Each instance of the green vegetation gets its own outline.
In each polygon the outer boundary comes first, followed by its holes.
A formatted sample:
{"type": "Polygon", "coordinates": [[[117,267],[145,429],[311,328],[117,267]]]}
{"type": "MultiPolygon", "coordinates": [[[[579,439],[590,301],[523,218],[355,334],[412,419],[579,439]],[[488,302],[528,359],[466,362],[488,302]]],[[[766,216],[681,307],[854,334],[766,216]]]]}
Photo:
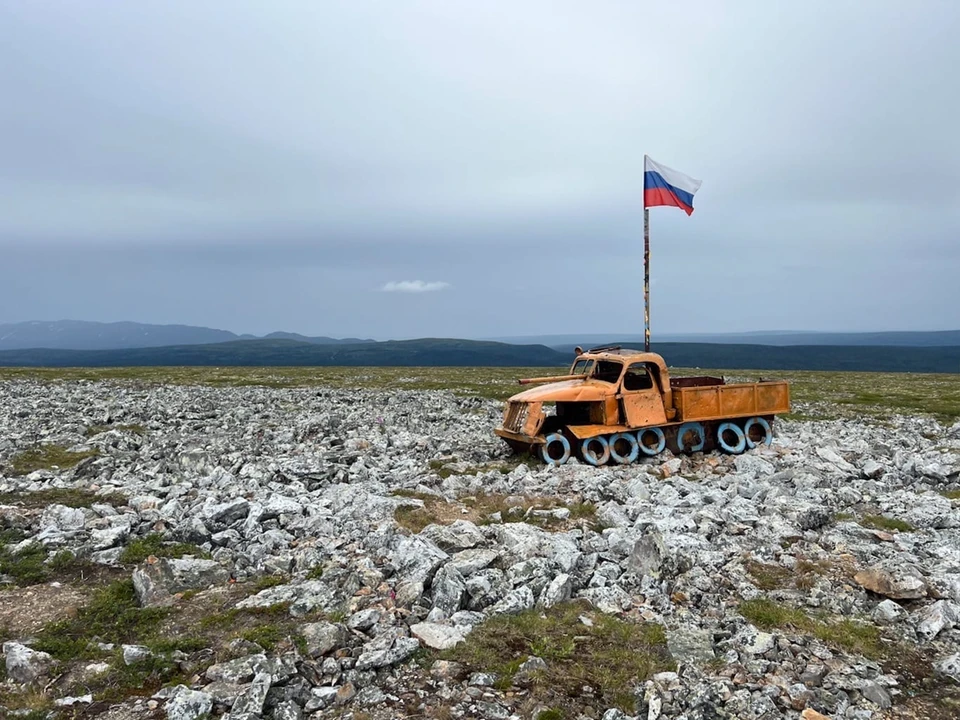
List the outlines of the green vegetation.
{"type": "Polygon", "coordinates": [[[49,576],[49,569],[44,565],[49,552],[39,544],[32,544],[15,553],[11,552],[0,546],[0,574],[10,575],[19,586],[33,585],[45,582],[49,576]]]}
{"type": "Polygon", "coordinates": [[[98,455],[98,450],[94,449],[80,452],[71,452],[63,446],[48,444],[25,450],[14,456],[10,464],[10,469],[13,476],[23,476],[40,469],[67,469],[77,465],[81,460],[98,455]]]}
{"type": "Polygon", "coordinates": [[[121,506],[126,505],[127,499],[124,495],[117,493],[99,495],[90,491],[73,488],[52,488],[33,492],[16,492],[0,493],[0,504],[16,505],[30,509],[42,509],[50,505],[57,504],[73,508],[88,508],[95,504],[109,504],[115,506],[121,506]]]}
{"type": "Polygon", "coordinates": [[[768,591],[793,588],[803,590],[812,588],[816,583],[818,577],[827,575],[831,569],[831,564],[823,560],[814,562],[803,558],[798,558],[792,569],[776,565],[763,563],[754,559],[748,559],[745,564],[747,571],[755,585],[762,590],[768,591]]]}
{"type": "Polygon", "coordinates": [[[941,495],[951,500],[956,500],[960,499],[960,488],[955,490],[945,490],[941,492],[941,495]]]}
{"type": "Polygon", "coordinates": [[[741,602],[740,612],[744,617],[762,630],[791,629],[800,634],[812,635],[826,644],[845,651],[874,659],[884,658],[885,654],[879,631],[875,626],[846,619],[835,621],[828,621],[812,617],[802,610],[788,607],[764,598],[760,598],[741,602]]]}
{"type": "Polygon", "coordinates": [[[257,593],[269,588],[278,586],[289,582],[289,578],[284,575],[274,574],[276,575],[266,575],[256,579],[253,584],[254,593],[257,593]]]}
{"type": "Polygon", "coordinates": [[[448,524],[458,519],[466,519],[482,525],[491,523],[490,516],[499,513],[502,522],[525,522],[546,529],[562,529],[585,522],[597,530],[595,519],[596,506],[589,502],[566,502],[557,497],[525,496],[509,496],[497,494],[479,494],[450,502],[439,496],[407,490],[394,491],[395,496],[421,500],[425,504],[422,508],[414,506],[399,506],[393,515],[398,524],[414,533],[418,533],[430,524],[448,524]],[[532,513],[528,516],[528,511],[550,511],[565,507],[570,513],[568,518],[562,519],[550,514],[537,515],[532,513]]]}
{"type": "Polygon", "coordinates": [[[0,546],[11,544],[18,543],[27,537],[27,533],[23,530],[19,528],[6,528],[4,529],[0,529],[0,546]]]}
{"type": "Polygon", "coordinates": [[[582,601],[570,601],[543,611],[531,610],[512,616],[495,616],[478,625],[463,644],[440,655],[462,663],[471,670],[496,673],[498,687],[505,689],[516,683],[529,685],[533,698],[546,701],[580,697],[587,685],[607,706],[614,705],[628,713],[635,712],[633,688],[656,672],[674,669],[675,665],[667,649],[664,630],[660,625],[636,623],[594,611],[590,604],[582,601]],[[541,657],[546,663],[547,668],[524,678],[517,676],[519,668],[531,656],[541,657]]]}
{"type": "Polygon", "coordinates": [[[119,425],[92,425],[88,427],[85,433],[86,437],[92,437],[102,433],[114,430],[141,435],[146,433],[146,429],[143,425],[137,424],[121,424],[119,425]]]}
{"type": "Polygon", "coordinates": [[[859,524],[865,527],[881,530],[890,531],[911,532],[916,529],[905,521],[900,520],[881,515],[865,515],[859,519],[859,524]]]}
{"type": "Polygon", "coordinates": [[[320,564],[310,569],[306,575],[306,579],[311,580],[317,580],[322,578],[323,574],[323,568],[320,564]]]}
{"type": "Polygon", "coordinates": [[[67,660],[97,657],[100,652],[90,645],[95,641],[110,643],[126,643],[141,644],[150,637],[158,622],[169,613],[167,608],[140,608],[137,603],[132,580],[120,580],[97,591],[86,606],[79,609],[76,616],[47,625],[39,633],[35,648],[49,653],[58,660],[67,660]]]}
{"type": "Polygon", "coordinates": [[[133,540],[125,547],[119,557],[120,563],[135,564],[142,562],[151,556],[170,558],[180,558],[186,555],[207,559],[211,557],[209,553],[192,544],[186,543],[165,543],[162,536],[157,533],[152,533],[144,537],[133,540]]]}
{"type": "Polygon", "coordinates": [[[65,575],[91,568],[90,562],[78,560],[71,551],[63,550],[48,559],[49,551],[39,543],[32,543],[17,552],[13,552],[0,545],[0,573],[11,577],[18,586],[37,585],[65,575]]]}

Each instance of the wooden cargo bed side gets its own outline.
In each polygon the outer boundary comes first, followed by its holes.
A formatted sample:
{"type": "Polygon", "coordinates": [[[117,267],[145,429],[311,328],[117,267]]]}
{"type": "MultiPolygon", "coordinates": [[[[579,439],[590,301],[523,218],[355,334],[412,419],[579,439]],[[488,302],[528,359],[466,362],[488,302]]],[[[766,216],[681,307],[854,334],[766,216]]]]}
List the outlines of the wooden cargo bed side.
{"type": "Polygon", "coordinates": [[[678,416],[683,421],[723,420],[728,418],[775,415],[790,412],[788,382],[761,382],[737,384],[679,388],[674,390],[673,397],[678,416]]]}

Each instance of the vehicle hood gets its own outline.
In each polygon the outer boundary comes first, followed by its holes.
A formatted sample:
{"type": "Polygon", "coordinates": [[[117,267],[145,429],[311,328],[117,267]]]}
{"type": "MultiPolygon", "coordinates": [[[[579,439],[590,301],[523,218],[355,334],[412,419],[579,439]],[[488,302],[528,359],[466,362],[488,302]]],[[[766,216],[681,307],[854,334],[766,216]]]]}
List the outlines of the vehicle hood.
{"type": "Polygon", "coordinates": [[[615,394],[615,385],[596,380],[571,380],[551,383],[530,389],[512,396],[509,401],[528,402],[579,402],[600,401],[615,394]]]}

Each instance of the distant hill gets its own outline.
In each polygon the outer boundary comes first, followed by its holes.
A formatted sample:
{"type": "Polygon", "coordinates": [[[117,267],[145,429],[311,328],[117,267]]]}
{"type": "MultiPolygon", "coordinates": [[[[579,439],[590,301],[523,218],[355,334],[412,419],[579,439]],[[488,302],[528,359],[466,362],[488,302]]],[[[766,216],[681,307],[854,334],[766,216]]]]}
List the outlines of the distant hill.
{"type": "Polygon", "coordinates": [[[353,344],[320,344],[283,339],[258,339],[212,344],[106,350],[91,350],[31,349],[0,352],[0,366],[101,367],[134,366],[548,366],[567,364],[569,357],[547,347],[451,339],[426,339],[353,344]]]}
{"type": "Polygon", "coordinates": [[[285,339],[316,344],[363,344],[376,342],[371,339],[349,338],[344,338],[340,339],[323,336],[314,337],[306,336],[297,333],[283,332],[272,332],[262,337],[265,339],[285,339]]]}
{"type": "Polygon", "coordinates": [[[161,346],[224,342],[241,338],[236,334],[228,331],[185,325],[160,325],[129,322],[105,323],[67,320],[55,321],[35,321],[10,324],[0,324],[0,350],[39,348],[90,350],[161,346]]]}
{"type": "MultiPolygon", "coordinates": [[[[241,340],[214,344],[107,350],[27,349],[0,352],[0,366],[100,367],[133,366],[464,366],[567,367],[572,359],[572,352],[560,352],[542,345],[516,345],[485,341],[429,339],[352,344],[319,344],[283,339],[241,340]]],[[[722,344],[658,343],[652,347],[673,367],[697,367],[717,369],[867,371],[939,373],[960,373],[960,347],[783,346],[722,344]]]]}
{"type": "MultiPolygon", "coordinates": [[[[39,348],[81,350],[98,350],[159,347],[219,343],[247,339],[259,339],[253,335],[239,335],[229,331],[189,325],[163,325],[128,322],[105,323],[67,320],[55,321],[35,321],[7,324],[0,324],[0,351],[39,348]]],[[[327,337],[309,337],[294,333],[276,332],[267,335],[265,339],[287,339],[316,344],[360,344],[374,341],[356,338],[338,339],[327,337]]]]}
{"type": "MultiPolygon", "coordinates": [[[[790,346],[822,345],[841,346],[889,346],[912,347],[939,347],[960,346],[960,330],[944,331],[906,331],[847,333],[792,331],[762,331],[746,333],[679,334],[663,333],[654,333],[653,340],[663,343],[697,343],[790,346]]],[[[567,351],[578,345],[585,347],[618,342],[643,343],[643,334],[593,334],[571,335],[538,335],[489,338],[494,341],[544,345],[567,351]]]]}

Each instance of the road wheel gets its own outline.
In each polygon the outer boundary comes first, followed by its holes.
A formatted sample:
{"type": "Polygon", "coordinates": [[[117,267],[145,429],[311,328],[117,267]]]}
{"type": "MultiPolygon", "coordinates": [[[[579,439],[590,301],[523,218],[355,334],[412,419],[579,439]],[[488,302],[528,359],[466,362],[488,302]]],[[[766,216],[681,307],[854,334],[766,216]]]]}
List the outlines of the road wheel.
{"type": "Polygon", "coordinates": [[[602,436],[588,438],[583,440],[581,444],[581,457],[588,463],[595,466],[600,466],[606,463],[610,457],[610,450],[609,443],[606,437],[602,436]]]}
{"type": "Polygon", "coordinates": [[[754,417],[747,420],[744,427],[744,432],[746,439],[746,445],[749,449],[753,449],[761,444],[767,446],[771,446],[773,434],[769,423],[764,418],[754,417]]]}
{"type": "Polygon", "coordinates": [[[654,427],[641,429],[637,433],[637,440],[640,449],[645,455],[654,456],[662,452],[666,444],[666,439],[664,433],[660,428],[654,427]]]}
{"type": "Polygon", "coordinates": [[[552,433],[545,438],[544,444],[540,446],[540,451],[541,457],[546,464],[556,466],[566,463],[571,454],[571,447],[567,438],[561,433],[552,433]]]}
{"type": "Polygon", "coordinates": [[[639,449],[638,440],[630,433],[619,433],[612,435],[608,442],[611,457],[617,464],[629,464],[636,461],[639,453],[639,449]]]}
{"type": "Polygon", "coordinates": [[[745,451],[746,445],[746,437],[743,430],[732,422],[724,422],[717,428],[717,441],[720,447],[726,452],[732,454],[739,454],[745,451]]]}
{"type": "Polygon", "coordinates": [[[680,426],[677,432],[677,447],[680,452],[698,452],[703,450],[706,439],[706,433],[702,424],[698,422],[687,422],[680,426]]]}

